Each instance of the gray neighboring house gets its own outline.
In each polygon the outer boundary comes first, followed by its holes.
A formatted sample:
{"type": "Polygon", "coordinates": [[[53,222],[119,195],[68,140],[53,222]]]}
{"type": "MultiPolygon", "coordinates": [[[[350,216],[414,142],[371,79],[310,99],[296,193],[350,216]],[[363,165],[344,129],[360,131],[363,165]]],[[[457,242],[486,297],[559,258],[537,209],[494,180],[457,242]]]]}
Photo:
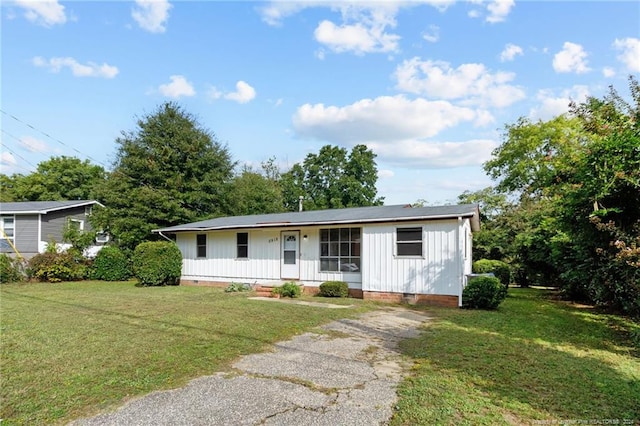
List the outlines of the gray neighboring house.
{"type": "MultiPolygon", "coordinates": [[[[69,201],[40,201],[18,202],[0,202],[0,253],[14,254],[14,250],[7,240],[11,241],[18,251],[24,258],[28,259],[39,253],[43,252],[50,241],[55,240],[58,244],[62,243],[62,234],[66,223],[70,221],[77,225],[79,229],[87,231],[92,229],[88,219],[94,205],[103,205],[94,200],[71,200],[69,201]]],[[[107,237],[103,235],[97,240],[98,244],[105,242],[107,237]]]]}

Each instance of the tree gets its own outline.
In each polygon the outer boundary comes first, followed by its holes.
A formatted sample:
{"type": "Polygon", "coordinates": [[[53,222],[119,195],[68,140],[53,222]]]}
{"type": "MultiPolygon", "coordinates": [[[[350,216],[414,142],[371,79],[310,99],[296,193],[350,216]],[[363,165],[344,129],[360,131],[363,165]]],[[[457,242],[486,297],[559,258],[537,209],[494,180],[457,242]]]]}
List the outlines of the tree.
{"type": "Polygon", "coordinates": [[[631,103],[627,102],[613,89],[602,99],[590,98],[580,104],[571,104],[571,117],[561,116],[547,122],[532,123],[525,119],[506,127],[505,139],[485,168],[489,175],[498,180],[498,189],[509,191],[520,197],[511,226],[515,236],[513,245],[515,262],[519,263],[525,275],[523,279],[549,285],[557,284],[573,299],[581,298],[640,316],[640,178],[640,87],[635,79],[630,77],[631,103]]]}
{"type": "Polygon", "coordinates": [[[240,174],[234,177],[230,185],[229,196],[229,204],[230,214],[239,215],[261,214],[283,212],[283,196],[279,180],[281,176],[272,158],[266,162],[262,164],[262,172],[253,170],[251,167],[245,167],[240,174]]]}
{"type": "Polygon", "coordinates": [[[285,206],[287,210],[293,211],[298,209],[298,200],[300,196],[304,197],[304,208],[308,210],[381,205],[384,199],[377,196],[376,184],[377,180],[377,167],[375,161],[376,155],[364,145],[356,145],[349,154],[346,149],[335,146],[325,145],[318,154],[308,154],[302,164],[295,164],[281,179],[285,206]]]}
{"type": "Polygon", "coordinates": [[[3,201],[49,201],[95,199],[97,187],[103,184],[107,175],[103,167],[90,163],[88,159],[83,161],[75,157],[60,156],[51,158],[38,164],[36,171],[28,175],[15,174],[10,177],[2,174],[0,181],[3,201]]]}
{"type": "Polygon", "coordinates": [[[227,147],[220,144],[212,133],[202,128],[194,117],[174,103],[164,103],[155,112],[137,120],[137,130],[123,133],[115,142],[119,145],[113,169],[101,190],[99,199],[107,208],[95,210],[94,224],[111,234],[120,245],[132,249],[140,242],[155,237],[150,233],[154,229],[200,220],[228,213],[227,191],[235,165],[232,161],[227,147]]]}

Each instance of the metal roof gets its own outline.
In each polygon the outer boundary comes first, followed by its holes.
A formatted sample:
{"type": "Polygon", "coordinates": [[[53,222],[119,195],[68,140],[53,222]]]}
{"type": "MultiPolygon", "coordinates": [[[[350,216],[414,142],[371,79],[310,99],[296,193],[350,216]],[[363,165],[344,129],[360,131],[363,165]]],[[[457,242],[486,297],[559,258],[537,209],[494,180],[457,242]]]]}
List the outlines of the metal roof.
{"type": "Polygon", "coordinates": [[[0,214],[46,214],[53,211],[62,210],[71,208],[97,204],[102,206],[103,205],[94,200],[68,200],[64,201],[38,201],[16,202],[4,202],[0,203],[0,214]]]}
{"type": "Polygon", "coordinates": [[[242,216],[222,217],[176,226],[153,230],[160,233],[196,232],[229,229],[308,226],[390,222],[445,219],[464,217],[470,217],[474,231],[479,229],[479,209],[477,203],[460,205],[413,207],[409,205],[398,205],[350,208],[280,213],[242,216]]]}

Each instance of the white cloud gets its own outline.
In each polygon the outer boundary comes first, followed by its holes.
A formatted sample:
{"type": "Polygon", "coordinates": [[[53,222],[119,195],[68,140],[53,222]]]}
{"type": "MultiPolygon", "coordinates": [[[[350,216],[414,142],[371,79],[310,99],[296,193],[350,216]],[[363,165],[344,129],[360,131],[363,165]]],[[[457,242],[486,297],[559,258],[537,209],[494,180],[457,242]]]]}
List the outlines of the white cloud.
{"type": "Polygon", "coordinates": [[[602,70],[603,76],[609,78],[615,76],[616,73],[614,69],[610,67],[604,67],[602,70]]]}
{"type": "Polygon", "coordinates": [[[15,158],[10,152],[3,150],[0,153],[0,165],[4,166],[5,167],[12,167],[17,165],[17,162],[15,158]]]}
{"type": "Polygon", "coordinates": [[[523,50],[521,47],[511,43],[508,43],[505,47],[503,51],[501,52],[500,57],[501,62],[513,61],[517,55],[523,55],[523,50]]]}
{"type": "Polygon", "coordinates": [[[555,93],[551,90],[546,89],[538,91],[536,98],[539,103],[539,105],[531,109],[528,116],[533,120],[549,120],[559,115],[564,114],[569,112],[569,104],[572,100],[578,103],[584,102],[590,94],[587,86],[580,85],[576,85],[571,88],[563,90],[559,93],[555,93]]]}
{"type": "Polygon", "coordinates": [[[93,62],[89,62],[86,64],[79,63],[76,59],[69,57],[55,57],[48,60],[41,57],[33,57],[32,62],[35,66],[47,68],[52,72],[56,73],[60,72],[62,68],[66,67],[70,69],[73,75],[77,77],[98,77],[111,79],[115,77],[119,71],[117,67],[106,64],[99,65],[93,62]]]}
{"type": "Polygon", "coordinates": [[[441,168],[460,167],[480,165],[491,158],[491,153],[499,144],[494,140],[471,140],[463,142],[437,142],[413,140],[402,140],[389,144],[375,142],[367,144],[378,156],[382,160],[391,164],[401,165],[410,168],[441,168]]]}
{"type": "Polygon", "coordinates": [[[623,39],[616,39],[613,44],[614,48],[619,51],[621,51],[617,58],[623,63],[624,63],[628,70],[632,72],[640,72],[640,39],[636,38],[627,38],[623,39]]]}
{"type": "Polygon", "coordinates": [[[159,89],[160,93],[164,96],[172,98],[178,98],[184,96],[194,96],[196,93],[191,83],[187,81],[185,77],[181,75],[171,75],[170,78],[171,82],[166,84],[160,84],[159,89]]]}
{"type": "Polygon", "coordinates": [[[316,29],[314,35],[316,40],[334,52],[341,53],[351,51],[360,55],[365,53],[397,51],[398,46],[399,36],[394,34],[388,34],[384,32],[384,26],[368,27],[360,23],[350,25],[346,24],[338,26],[329,21],[325,20],[320,23],[316,29]]]}
{"type": "Polygon", "coordinates": [[[515,0],[493,0],[487,4],[487,10],[489,11],[489,15],[487,16],[486,21],[490,23],[496,23],[503,22],[506,18],[515,4],[515,0]]]}
{"type": "Polygon", "coordinates": [[[364,99],[343,107],[305,104],[299,107],[293,117],[293,126],[298,136],[340,144],[350,144],[375,142],[392,143],[401,140],[429,138],[448,128],[455,126],[463,122],[471,122],[477,118],[477,113],[472,109],[453,105],[445,101],[430,101],[423,99],[410,100],[400,94],[394,97],[386,96],[370,99],[364,99]]]}
{"type": "Polygon", "coordinates": [[[553,63],[553,67],[556,72],[563,73],[567,73],[574,72],[579,74],[588,72],[590,69],[587,65],[587,54],[581,45],[570,42],[565,42],[563,45],[563,49],[554,56],[553,63]]]}
{"type": "Polygon", "coordinates": [[[515,74],[506,72],[490,73],[483,64],[470,63],[461,65],[454,69],[446,62],[428,60],[423,62],[415,56],[412,60],[406,60],[396,68],[395,75],[398,89],[411,93],[425,95],[432,98],[449,99],[460,99],[467,104],[484,106],[505,107],[525,98],[525,92],[521,87],[508,84],[515,78],[515,74]]]}
{"type": "Polygon", "coordinates": [[[32,0],[16,0],[16,4],[25,10],[25,16],[29,21],[41,26],[48,27],[58,24],[64,24],[68,20],[64,10],[65,8],[63,5],[59,4],[57,0],[40,0],[36,1],[32,0]]]}
{"type": "Polygon", "coordinates": [[[436,25],[430,25],[429,28],[428,33],[426,30],[422,35],[423,39],[424,39],[429,42],[434,43],[438,41],[439,39],[439,34],[440,28],[436,25]]]}
{"type": "Polygon", "coordinates": [[[166,25],[169,15],[169,10],[173,7],[167,0],[135,0],[136,5],[132,10],[132,16],[142,29],[152,33],[163,33],[166,29],[166,25]]]}
{"type": "Polygon", "coordinates": [[[377,175],[379,179],[385,179],[393,177],[395,174],[392,170],[384,169],[380,170],[379,169],[377,175]]]}
{"type": "Polygon", "coordinates": [[[19,139],[19,143],[22,148],[30,152],[35,153],[45,153],[50,151],[50,149],[46,143],[36,138],[29,136],[24,136],[19,139]]]}
{"type": "Polygon", "coordinates": [[[235,101],[239,103],[246,103],[252,100],[256,97],[256,92],[254,88],[247,83],[243,81],[238,81],[236,84],[236,91],[225,94],[224,97],[225,99],[235,101]]]}

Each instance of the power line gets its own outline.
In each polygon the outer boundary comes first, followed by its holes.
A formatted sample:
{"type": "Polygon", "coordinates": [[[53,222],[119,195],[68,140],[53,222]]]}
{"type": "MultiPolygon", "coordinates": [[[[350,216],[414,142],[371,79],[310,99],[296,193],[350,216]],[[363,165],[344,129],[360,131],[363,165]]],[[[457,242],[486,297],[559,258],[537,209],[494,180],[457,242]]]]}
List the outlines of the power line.
{"type": "MultiPolygon", "coordinates": [[[[35,168],[38,168],[35,165],[10,148],[4,144],[2,144],[3,148],[7,150],[11,153],[25,162],[31,166],[35,168]]],[[[19,141],[21,140],[3,129],[0,129],[3,133],[10,137],[19,141]]],[[[20,167],[26,170],[28,170],[26,168],[22,167],[20,167]]]]}
{"type": "MultiPolygon", "coordinates": [[[[86,158],[87,158],[95,163],[99,164],[108,169],[108,166],[101,162],[93,158],[89,155],[80,151],[76,148],[71,146],[43,131],[39,129],[33,125],[22,120],[12,114],[0,109],[0,112],[5,115],[22,124],[52,140],[86,158]]],[[[13,136],[16,140],[20,141],[20,139],[13,136]]]]}

